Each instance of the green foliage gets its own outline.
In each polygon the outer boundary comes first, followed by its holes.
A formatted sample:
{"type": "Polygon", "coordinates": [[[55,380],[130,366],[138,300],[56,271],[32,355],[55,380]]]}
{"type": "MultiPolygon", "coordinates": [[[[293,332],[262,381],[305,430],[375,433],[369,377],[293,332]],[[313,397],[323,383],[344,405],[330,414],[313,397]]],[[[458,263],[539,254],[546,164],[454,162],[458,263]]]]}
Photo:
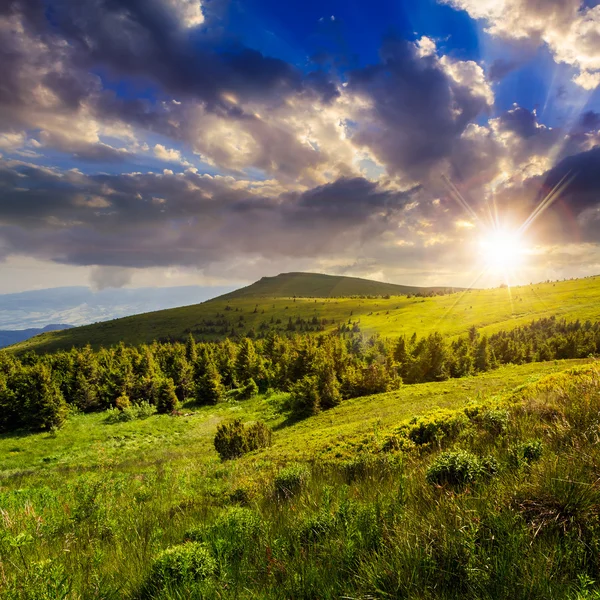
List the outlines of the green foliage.
{"type": "Polygon", "coordinates": [[[184,537],[189,540],[197,542],[204,542],[211,547],[214,555],[228,561],[239,560],[247,553],[253,553],[265,530],[265,525],[258,513],[248,508],[242,507],[231,507],[220,514],[211,525],[189,530],[184,537]]]}
{"type": "Polygon", "coordinates": [[[508,427],[509,421],[509,410],[497,408],[485,412],[482,419],[482,424],[485,430],[492,434],[497,435],[505,433],[508,427]]]}
{"type": "Polygon", "coordinates": [[[214,558],[204,544],[193,542],[189,542],[184,544],[170,547],[161,552],[153,562],[150,574],[145,584],[146,596],[150,597],[156,592],[184,584],[191,584],[205,580],[214,575],[217,569],[217,564],[214,558]]]}
{"type": "Polygon", "coordinates": [[[122,410],[117,408],[106,411],[105,423],[111,423],[128,422],[136,420],[148,418],[157,412],[156,407],[147,402],[141,402],[140,404],[127,407],[122,410]]]}
{"type": "Polygon", "coordinates": [[[413,419],[410,424],[400,429],[399,432],[405,435],[413,442],[417,445],[434,444],[440,445],[445,438],[451,440],[455,439],[458,435],[469,423],[467,416],[461,412],[446,410],[440,410],[426,416],[413,419]]]}
{"type": "Polygon", "coordinates": [[[434,459],[427,470],[426,476],[428,483],[439,485],[461,486],[474,482],[480,478],[482,474],[482,466],[480,461],[477,456],[464,450],[442,453],[434,459]]]}
{"type": "Polygon", "coordinates": [[[307,483],[309,478],[309,471],[304,465],[295,464],[281,469],[274,478],[274,485],[276,495],[281,498],[288,498],[299,493],[307,483]]]}
{"type": "Polygon", "coordinates": [[[168,414],[177,409],[178,401],[173,380],[170,378],[164,378],[158,383],[157,387],[156,402],[157,412],[160,414],[168,414]]]}
{"type": "Polygon", "coordinates": [[[240,400],[247,400],[257,395],[259,391],[259,389],[256,383],[253,378],[250,378],[240,387],[235,390],[234,397],[240,400]]]}
{"type": "Polygon", "coordinates": [[[511,447],[509,450],[510,461],[513,467],[518,467],[528,465],[541,459],[543,452],[543,443],[539,440],[528,440],[530,441],[523,442],[511,447]]]}
{"type": "Polygon", "coordinates": [[[241,420],[237,419],[219,425],[214,439],[214,446],[222,459],[232,459],[257,449],[267,447],[271,444],[271,430],[263,423],[259,421],[245,425],[241,420]]]}
{"type": "Polygon", "coordinates": [[[196,383],[196,401],[202,405],[212,405],[216,404],[224,399],[224,388],[221,381],[221,377],[213,362],[209,361],[206,366],[204,373],[196,383]]]}

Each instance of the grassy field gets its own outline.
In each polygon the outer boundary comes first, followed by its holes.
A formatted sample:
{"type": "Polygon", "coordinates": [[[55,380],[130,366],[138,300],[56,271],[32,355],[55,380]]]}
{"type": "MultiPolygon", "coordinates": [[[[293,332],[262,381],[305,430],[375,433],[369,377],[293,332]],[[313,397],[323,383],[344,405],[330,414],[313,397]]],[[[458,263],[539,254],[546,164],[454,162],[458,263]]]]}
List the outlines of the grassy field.
{"type": "MultiPolygon", "coordinates": [[[[304,421],[290,424],[280,409],[285,398],[279,395],[184,411],[183,416],[159,416],[123,423],[107,423],[107,413],[72,415],[63,429],[52,433],[0,436],[0,598],[327,598],[352,597],[485,598],[575,598],[575,590],[593,587],[579,558],[573,558],[573,574],[568,577],[558,556],[543,559],[560,570],[560,585],[543,584],[542,557],[549,547],[527,533],[526,521],[501,523],[518,529],[523,537],[502,552],[522,551],[530,543],[532,571],[519,577],[518,587],[530,576],[530,589],[512,587],[507,578],[501,586],[489,582],[501,575],[492,570],[480,579],[475,548],[468,554],[478,516],[501,510],[498,497],[509,506],[508,492],[497,482],[474,493],[439,493],[425,483],[425,470],[432,457],[455,442],[448,437],[419,451],[382,453],[385,442],[401,423],[441,408],[460,411],[466,406],[500,403],[522,385],[536,392],[538,383],[558,373],[556,389],[566,390],[571,377],[560,373],[587,361],[561,361],[506,367],[480,376],[432,384],[407,386],[396,392],[347,401],[337,408],[304,421]],[[217,424],[232,417],[266,421],[274,430],[272,447],[223,463],[211,445],[217,424]],[[166,588],[152,579],[154,561],[166,547],[178,546],[185,539],[201,539],[212,560],[209,579],[174,579],[166,588]],[[298,478],[303,491],[289,500],[277,496],[277,481],[298,478]],[[421,558],[409,552],[411,536],[423,546],[421,558]],[[454,561],[452,578],[447,576],[451,564],[434,566],[433,561],[454,561]],[[399,566],[402,560],[412,561],[413,575],[406,574],[410,565],[399,566]],[[429,519],[429,534],[423,527],[423,519],[429,519]]],[[[541,425],[514,413],[509,437],[485,438],[486,449],[508,462],[509,447],[541,425]]],[[[508,468],[501,485],[511,485],[511,494],[531,484],[532,470],[508,468]]],[[[459,447],[481,449],[482,440],[472,432],[458,440],[459,447]]],[[[581,445],[546,458],[565,461],[569,452],[583,450],[581,445]]],[[[588,410],[597,406],[587,393],[588,410]]],[[[584,373],[598,373],[592,364],[584,373]]]]}
{"type": "MultiPolygon", "coordinates": [[[[538,318],[553,316],[584,320],[600,320],[600,276],[583,279],[500,289],[475,290],[428,298],[401,296],[374,299],[345,297],[321,298],[267,297],[262,295],[261,281],[256,284],[252,295],[238,292],[197,305],[155,312],[38,336],[13,347],[17,351],[33,350],[43,352],[91,344],[95,347],[112,345],[123,341],[129,344],[137,344],[165,338],[185,339],[190,329],[198,339],[219,339],[225,335],[217,333],[222,325],[211,326],[206,324],[227,321],[223,328],[229,333],[233,325],[237,335],[244,335],[251,329],[258,332],[262,323],[285,332],[289,319],[309,321],[327,319],[325,330],[334,330],[339,324],[358,322],[361,331],[367,334],[379,333],[386,336],[412,335],[416,331],[420,336],[436,330],[450,337],[463,334],[473,325],[488,333],[511,328],[538,318]],[[214,333],[200,334],[196,332],[207,328],[214,333]]],[[[269,282],[265,290],[274,291],[269,282]]]]}

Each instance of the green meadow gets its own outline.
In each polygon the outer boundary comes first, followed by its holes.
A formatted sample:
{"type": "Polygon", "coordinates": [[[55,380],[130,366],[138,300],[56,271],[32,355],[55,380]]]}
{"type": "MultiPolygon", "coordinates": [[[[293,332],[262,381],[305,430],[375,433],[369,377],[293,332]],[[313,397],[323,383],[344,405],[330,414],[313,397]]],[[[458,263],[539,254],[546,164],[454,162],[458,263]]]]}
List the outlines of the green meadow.
{"type": "Polygon", "coordinates": [[[260,599],[577,600],[600,599],[600,368],[597,363],[600,278],[440,294],[443,290],[404,291],[398,296],[372,284],[367,295],[335,296],[367,287],[337,278],[310,277],[306,294],[299,294],[304,274],[292,274],[282,279],[272,278],[204,304],[132,317],[33,338],[0,356],[0,405],[15,412],[0,416],[0,423],[20,423],[0,436],[0,598],[9,600],[166,599],[260,599]],[[283,337],[257,340],[258,355],[247,338],[236,344],[171,344],[42,355],[47,351],[82,346],[138,345],[156,339],[221,340],[233,327],[236,337],[270,331],[283,337]],[[394,377],[374,395],[339,394],[339,389],[379,389],[377,377],[396,373],[408,364],[426,368],[429,361],[441,368],[423,372],[430,382],[409,384],[394,377]],[[566,319],[519,330],[514,327],[552,316],[566,319]],[[425,341],[404,343],[391,339],[415,332],[425,341]],[[588,358],[542,361],[544,356],[576,356],[588,358]],[[462,378],[439,366],[464,367],[462,378]],[[336,332],[342,336],[316,340],[310,336],[336,332]],[[260,387],[239,374],[249,368],[260,387]],[[170,372],[185,393],[178,399],[170,372]],[[366,341],[373,333],[389,340],[366,341]],[[28,421],[27,406],[38,412],[28,421]],[[498,339],[484,337],[503,330],[498,339]],[[23,399],[22,389],[36,397],[23,399]]]}
{"type": "MultiPolygon", "coordinates": [[[[356,323],[361,332],[391,337],[418,332],[420,336],[436,331],[451,337],[466,333],[471,326],[476,325],[482,333],[490,333],[528,323],[535,319],[553,316],[592,321],[600,319],[600,276],[584,279],[536,284],[518,287],[463,291],[450,294],[428,297],[405,295],[385,297],[387,293],[371,298],[358,296],[334,297],[268,296],[264,294],[290,289],[289,284],[274,290],[272,284],[262,286],[262,280],[250,287],[201,304],[138,315],[68,330],[43,334],[12,347],[16,351],[34,350],[44,352],[90,344],[94,347],[115,345],[122,341],[133,345],[168,339],[185,340],[190,330],[198,339],[217,340],[231,335],[232,327],[235,335],[260,334],[261,326],[285,333],[290,319],[294,325],[299,318],[307,323],[325,320],[324,331],[334,331],[342,324],[351,325],[356,323]]],[[[336,286],[324,290],[311,284],[308,292],[336,293],[336,286]]],[[[300,285],[309,274],[296,274],[299,283],[291,289],[299,291],[300,285]]],[[[358,291],[362,289],[346,285],[343,290],[358,291]]]]}
{"type": "Polygon", "coordinates": [[[600,501],[597,478],[600,395],[600,374],[594,361],[558,361],[506,367],[476,377],[403,387],[395,392],[350,400],[329,411],[297,423],[287,422],[284,394],[261,395],[250,400],[197,409],[184,408],[179,416],[155,415],[126,422],[110,422],[110,413],[72,414],[63,428],[54,432],[0,437],[0,510],[0,597],[14,598],[594,598],[600,530],[596,525],[600,501]],[[221,461],[211,443],[218,424],[235,416],[245,421],[262,420],[273,429],[272,446],[233,460],[221,461]]]}

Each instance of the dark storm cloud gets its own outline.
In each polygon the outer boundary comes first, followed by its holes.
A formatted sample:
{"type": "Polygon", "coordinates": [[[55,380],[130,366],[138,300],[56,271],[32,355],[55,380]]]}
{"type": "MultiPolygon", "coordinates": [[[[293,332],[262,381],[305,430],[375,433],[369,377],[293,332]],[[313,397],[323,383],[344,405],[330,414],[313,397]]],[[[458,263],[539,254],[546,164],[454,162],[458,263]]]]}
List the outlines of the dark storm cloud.
{"type": "MultiPolygon", "coordinates": [[[[568,180],[568,185],[562,196],[564,202],[577,214],[591,208],[600,208],[600,146],[589,151],[564,158],[558,165],[548,172],[544,179],[544,190],[554,189],[562,180],[568,180]]],[[[596,239],[600,240],[600,229],[596,233],[596,239]]]]}
{"type": "Polygon", "coordinates": [[[516,134],[521,138],[529,138],[536,134],[538,127],[537,118],[535,112],[530,111],[522,107],[517,106],[512,109],[503,113],[500,118],[500,128],[505,131],[510,131],[516,134]]]}
{"type": "Polygon", "coordinates": [[[386,42],[381,50],[381,64],[350,72],[348,90],[368,99],[372,104],[371,114],[372,121],[359,123],[354,138],[357,143],[367,145],[392,173],[406,173],[416,180],[427,175],[428,170],[451,155],[457,141],[466,128],[487,106],[487,100],[482,96],[474,93],[469,86],[458,83],[443,67],[435,55],[419,56],[414,45],[404,41],[394,39],[386,42]]]}
{"type": "Polygon", "coordinates": [[[342,252],[374,235],[397,228],[397,216],[411,196],[411,192],[390,192],[362,178],[345,179],[298,194],[287,193],[272,197],[242,188],[229,178],[201,176],[189,171],[184,174],[87,175],[37,168],[23,163],[3,162],[0,171],[0,241],[5,253],[27,253],[70,264],[139,267],[178,265],[201,266],[243,254],[263,256],[315,257],[324,250],[342,252]]]}
{"type": "Polygon", "coordinates": [[[160,0],[48,0],[43,8],[48,18],[46,24],[37,11],[28,8],[29,0],[13,2],[14,10],[22,11],[30,23],[42,36],[55,35],[67,41],[73,47],[77,65],[86,69],[103,66],[116,75],[141,77],[157,83],[163,91],[173,95],[191,96],[211,104],[219,104],[221,92],[232,93],[245,100],[256,99],[287,94],[299,90],[305,85],[310,88],[311,82],[327,96],[331,97],[332,91],[322,76],[314,76],[305,80],[300,72],[284,61],[264,55],[223,34],[218,22],[208,21],[199,28],[186,29],[171,6],[160,0]]]}

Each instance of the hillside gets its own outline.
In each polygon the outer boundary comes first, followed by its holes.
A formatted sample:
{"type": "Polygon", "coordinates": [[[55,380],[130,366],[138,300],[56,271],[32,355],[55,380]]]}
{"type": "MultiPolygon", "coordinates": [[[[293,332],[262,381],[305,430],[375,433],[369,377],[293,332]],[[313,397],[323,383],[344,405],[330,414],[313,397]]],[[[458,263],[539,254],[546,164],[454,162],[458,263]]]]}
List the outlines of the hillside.
{"type": "MultiPolygon", "coordinates": [[[[13,351],[33,350],[43,352],[90,344],[95,347],[113,345],[122,341],[128,344],[150,343],[154,340],[184,339],[191,333],[199,340],[217,340],[227,336],[259,335],[273,329],[281,332],[332,331],[343,325],[357,326],[364,334],[378,333],[385,336],[411,335],[416,332],[421,335],[436,331],[449,336],[456,336],[466,332],[473,325],[488,333],[511,328],[538,318],[553,316],[584,320],[600,320],[600,276],[582,279],[520,286],[509,289],[468,290],[440,296],[426,297],[399,295],[388,298],[318,297],[264,296],[273,286],[300,291],[295,285],[264,280],[241,290],[195,305],[143,314],[76,328],[67,331],[47,333],[12,347],[13,351]]],[[[357,290],[343,282],[344,290],[357,290]]],[[[315,284],[309,288],[314,294],[315,284]]],[[[335,287],[329,284],[329,293],[335,287]]]]}
{"type": "Polygon", "coordinates": [[[181,416],[147,415],[128,421],[114,421],[114,413],[74,414],[58,432],[0,437],[0,505],[5,525],[0,547],[5,564],[0,590],[10,598],[31,598],[43,587],[47,598],[80,598],[93,588],[101,598],[304,598],[308,588],[314,598],[411,597],[410,589],[422,590],[421,598],[530,600],[592,598],[578,593],[582,584],[592,586],[599,572],[594,551],[599,541],[596,523],[600,499],[597,483],[598,446],[590,434],[600,405],[598,367],[588,361],[555,361],[503,368],[477,377],[404,387],[398,391],[351,400],[314,418],[291,424],[284,419],[285,395],[259,396],[247,401],[186,410],[181,416]],[[218,424],[232,417],[266,422],[273,430],[272,446],[233,460],[220,461],[212,443],[218,424]],[[205,572],[182,558],[164,579],[156,579],[156,569],[173,554],[200,550],[212,566],[205,572]]]}
{"type": "Polygon", "coordinates": [[[51,324],[41,328],[30,328],[18,330],[0,330],[0,348],[12,345],[29,339],[37,335],[48,332],[70,329],[74,327],[72,325],[62,324],[51,324]]]}
{"type": "Polygon", "coordinates": [[[352,277],[338,276],[310,273],[293,272],[280,274],[274,277],[264,277],[251,285],[221,296],[220,299],[233,300],[243,298],[333,298],[337,297],[402,295],[421,294],[425,295],[458,291],[462,288],[434,287],[420,287],[399,285],[352,277]]]}

